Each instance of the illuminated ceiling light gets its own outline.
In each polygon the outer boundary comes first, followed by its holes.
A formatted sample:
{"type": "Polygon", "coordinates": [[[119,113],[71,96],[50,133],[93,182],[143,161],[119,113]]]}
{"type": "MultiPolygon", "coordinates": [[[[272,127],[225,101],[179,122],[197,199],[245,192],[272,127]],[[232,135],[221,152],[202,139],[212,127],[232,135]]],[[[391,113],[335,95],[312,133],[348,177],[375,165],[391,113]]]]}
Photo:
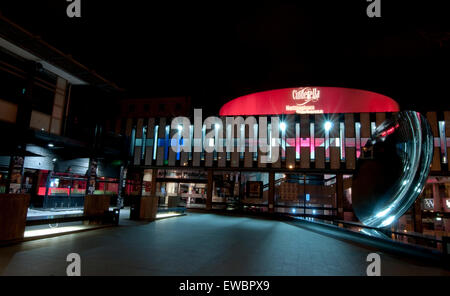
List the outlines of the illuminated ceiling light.
{"type": "Polygon", "coordinates": [[[48,147],[54,147],[54,144],[52,143],[48,143],[48,147]]]}
{"type": "Polygon", "coordinates": [[[52,162],[56,162],[57,160],[57,158],[53,158],[52,161],[52,162]]]}
{"type": "Polygon", "coordinates": [[[325,131],[329,131],[332,127],[333,126],[332,122],[328,121],[326,121],[324,125],[325,131]]]}
{"type": "Polygon", "coordinates": [[[286,124],[283,122],[281,122],[279,128],[280,126],[280,130],[282,131],[285,131],[286,129],[286,124]]]}
{"type": "Polygon", "coordinates": [[[289,169],[292,169],[293,167],[293,165],[289,165],[289,169]]]}

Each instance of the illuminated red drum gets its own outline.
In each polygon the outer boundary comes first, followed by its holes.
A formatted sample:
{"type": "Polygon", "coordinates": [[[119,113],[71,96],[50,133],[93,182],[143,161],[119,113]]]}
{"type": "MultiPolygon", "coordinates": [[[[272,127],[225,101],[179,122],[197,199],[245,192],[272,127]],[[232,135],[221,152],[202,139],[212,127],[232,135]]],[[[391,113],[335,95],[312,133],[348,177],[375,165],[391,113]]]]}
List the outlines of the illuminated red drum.
{"type": "Polygon", "coordinates": [[[343,113],[386,112],[399,112],[399,105],[394,100],[387,96],[372,92],[363,90],[334,87],[300,87],[298,88],[288,88],[259,92],[239,97],[234,99],[222,106],[220,110],[220,116],[257,115],[300,114],[343,113]]]}

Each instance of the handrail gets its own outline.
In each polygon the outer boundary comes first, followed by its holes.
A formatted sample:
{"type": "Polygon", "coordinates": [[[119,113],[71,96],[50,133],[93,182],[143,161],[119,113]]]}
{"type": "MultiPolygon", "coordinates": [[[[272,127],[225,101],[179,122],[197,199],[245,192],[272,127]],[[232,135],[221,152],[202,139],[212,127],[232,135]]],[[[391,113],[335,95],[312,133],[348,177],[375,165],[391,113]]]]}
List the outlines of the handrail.
{"type": "Polygon", "coordinates": [[[384,233],[400,235],[410,237],[432,241],[440,243],[442,243],[442,239],[434,238],[436,237],[427,236],[422,234],[407,232],[403,232],[393,231],[386,228],[378,228],[364,225],[356,222],[339,220],[334,220],[335,222],[353,226],[370,229],[376,230],[384,233]]]}
{"type": "MultiPolygon", "coordinates": [[[[375,230],[388,235],[392,234],[402,236],[425,240],[438,243],[442,243],[442,239],[435,238],[415,233],[409,233],[393,231],[386,228],[380,228],[368,226],[358,223],[354,222],[335,219],[328,219],[322,216],[321,219],[317,218],[313,218],[318,221],[312,221],[315,222],[320,222],[325,224],[332,225],[339,227],[337,224],[349,225],[355,227],[363,228],[368,229],[375,230]],[[325,221],[319,221],[323,219],[325,221]],[[326,222],[332,222],[331,224],[326,222]]],[[[299,219],[303,218],[301,214],[297,216],[289,214],[291,215],[285,215],[292,218],[299,219]]],[[[309,220],[304,219],[305,222],[309,220]]]]}

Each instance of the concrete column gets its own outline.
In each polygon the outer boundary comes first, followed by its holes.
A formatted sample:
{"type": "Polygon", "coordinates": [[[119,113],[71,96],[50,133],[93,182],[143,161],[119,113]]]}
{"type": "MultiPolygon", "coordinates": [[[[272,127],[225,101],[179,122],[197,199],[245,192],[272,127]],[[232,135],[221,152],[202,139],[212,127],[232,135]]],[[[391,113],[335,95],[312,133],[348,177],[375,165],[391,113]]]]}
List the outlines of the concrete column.
{"type": "Polygon", "coordinates": [[[274,211],[274,204],[275,186],[275,173],[273,172],[269,172],[269,185],[268,204],[268,209],[269,213],[273,213],[274,211]]]}
{"type": "Polygon", "coordinates": [[[11,156],[9,171],[9,181],[6,189],[6,193],[22,193],[23,173],[23,167],[26,150],[26,135],[30,125],[32,109],[32,93],[37,64],[34,62],[29,62],[27,65],[25,86],[23,95],[19,97],[16,120],[16,136],[11,140],[14,144],[14,148],[15,150],[11,156]]]}
{"type": "MultiPolygon", "coordinates": [[[[27,66],[26,80],[26,84],[24,90],[23,96],[20,96],[18,106],[16,122],[18,128],[20,132],[26,131],[30,126],[31,117],[32,109],[32,100],[33,96],[32,92],[34,83],[35,76],[37,64],[31,61],[27,66]]],[[[24,139],[22,134],[18,139],[19,144],[24,139]]]]}
{"type": "Polygon", "coordinates": [[[47,177],[46,184],[45,197],[44,195],[43,207],[46,208],[48,207],[48,198],[50,187],[51,180],[53,173],[53,171],[49,171],[47,177]]]}
{"type": "Polygon", "coordinates": [[[54,101],[51,120],[50,129],[50,133],[60,135],[62,131],[62,125],[64,117],[64,109],[66,97],[67,81],[59,76],[57,80],[55,92],[54,101]]]}
{"type": "Polygon", "coordinates": [[[211,210],[212,208],[212,200],[213,182],[213,172],[212,170],[208,170],[208,176],[207,191],[206,204],[206,208],[207,210],[211,210]]]}
{"type": "Polygon", "coordinates": [[[413,217],[412,215],[414,226],[414,232],[422,233],[423,231],[422,218],[421,199],[417,199],[413,205],[413,217]]]}
{"type": "Polygon", "coordinates": [[[23,238],[25,229],[27,213],[30,199],[30,194],[0,194],[0,241],[8,241],[19,240],[23,238]]]}
{"type": "MultiPolygon", "coordinates": [[[[7,185],[8,185],[6,189],[6,193],[18,194],[22,193],[22,188],[24,173],[24,156],[19,156],[15,155],[17,156],[11,156],[10,160],[9,169],[9,181],[7,185]]],[[[24,152],[19,152],[20,154],[24,152]]]]}
{"type": "Polygon", "coordinates": [[[156,195],[156,186],[157,182],[156,181],[158,170],[159,169],[153,169],[152,172],[151,189],[151,194],[149,195],[154,196],[156,195]]]}
{"type": "Polygon", "coordinates": [[[123,206],[124,198],[124,194],[126,183],[126,178],[127,168],[124,168],[126,167],[122,165],[120,168],[119,184],[118,189],[118,195],[117,206],[119,209],[123,206]]]}
{"type": "Polygon", "coordinates": [[[432,185],[433,191],[432,189],[433,193],[434,209],[432,209],[436,212],[442,212],[442,205],[440,196],[439,191],[439,184],[437,183],[433,183],[432,185]]]}
{"type": "MultiPolygon", "coordinates": [[[[132,208],[130,212],[130,219],[150,221],[155,221],[158,209],[158,199],[156,196],[156,183],[157,169],[153,169],[152,172],[151,187],[150,192],[150,196],[142,196],[142,183],[140,185],[140,192],[139,196],[134,197],[132,201],[132,208]]],[[[143,181],[143,172],[139,172],[139,178],[141,182],[143,181]]]]}
{"type": "Polygon", "coordinates": [[[143,196],[144,184],[144,172],[142,168],[140,171],[139,169],[139,187],[138,191],[139,193],[139,197],[142,197],[143,196]]]}
{"type": "Polygon", "coordinates": [[[337,215],[339,219],[344,219],[343,201],[344,195],[344,189],[343,178],[343,174],[340,173],[336,175],[336,204],[338,211],[337,210],[337,215]]]}
{"type": "Polygon", "coordinates": [[[94,193],[96,184],[97,168],[98,162],[97,164],[97,159],[91,158],[90,158],[88,167],[87,172],[87,178],[86,195],[93,195],[94,193]]]}
{"type": "Polygon", "coordinates": [[[443,218],[444,229],[446,232],[450,232],[450,219],[446,218],[443,218]]]}

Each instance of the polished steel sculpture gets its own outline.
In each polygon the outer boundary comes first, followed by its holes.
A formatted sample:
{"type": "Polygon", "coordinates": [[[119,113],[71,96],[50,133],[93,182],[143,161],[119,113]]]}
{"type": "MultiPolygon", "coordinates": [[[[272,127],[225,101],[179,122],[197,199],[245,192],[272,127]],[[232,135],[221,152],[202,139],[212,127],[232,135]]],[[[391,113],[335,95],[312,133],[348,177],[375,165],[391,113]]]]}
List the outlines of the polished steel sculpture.
{"type": "Polygon", "coordinates": [[[429,173],[433,152],[433,138],[430,127],[425,117],[418,112],[410,111],[403,111],[394,115],[376,128],[371,138],[363,148],[357,164],[357,169],[353,178],[352,195],[352,203],[355,214],[364,225],[375,227],[384,227],[390,225],[407,211],[422,191],[429,173]]]}

